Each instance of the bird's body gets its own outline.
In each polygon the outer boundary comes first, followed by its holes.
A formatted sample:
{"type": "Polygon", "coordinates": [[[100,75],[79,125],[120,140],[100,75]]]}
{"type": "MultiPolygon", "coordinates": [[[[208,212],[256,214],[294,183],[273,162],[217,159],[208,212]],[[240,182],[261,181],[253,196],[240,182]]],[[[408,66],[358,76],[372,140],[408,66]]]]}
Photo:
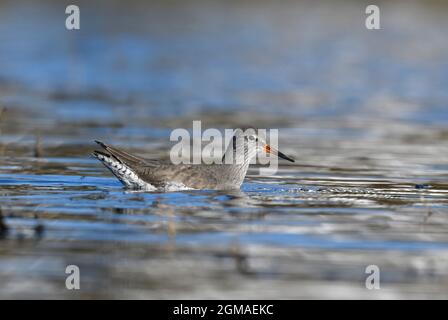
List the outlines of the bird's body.
{"type": "MultiPolygon", "coordinates": [[[[228,164],[175,164],[154,160],[144,159],[107,145],[99,141],[95,141],[104,148],[105,152],[100,151],[96,151],[92,154],[105,165],[123,184],[126,188],[149,191],[173,191],[185,189],[210,189],[219,190],[238,189],[243,182],[249,166],[250,159],[256,154],[257,150],[249,144],[242,144],[241,148],[236,147],[235,138],[232,143],[227,149],[223,160],[232,153],[242,156],[240,160],[235,159],[234,163],[228,164]]],[[[293,160],[285,156],[274,149],[280,156],[292,161],[293,160]]]]}
{"type": "Polygon", "coordinates": [[[169,163],[157,162],[149,161],[140,163],[137,165],[127,162],[121,158],[118,159],[113,156],[103,153],[95,152],[95,156],[129,189],[140,189],[148,191],[162,190],[171,191],[182,189],[232,189],[239,188],[242,183],[247,170],[241,165],[236,166],[223,164],[211,164],[207,165],[195,164],[180,164],[176,165],[169,163]]]}

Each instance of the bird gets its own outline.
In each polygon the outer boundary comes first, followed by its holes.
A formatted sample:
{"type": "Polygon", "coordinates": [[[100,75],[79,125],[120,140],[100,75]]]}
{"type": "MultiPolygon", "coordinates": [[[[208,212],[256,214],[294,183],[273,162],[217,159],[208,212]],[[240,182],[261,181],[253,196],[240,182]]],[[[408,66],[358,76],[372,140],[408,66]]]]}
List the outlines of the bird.
{"type": "Polygon", "coordinates": [[[240,189],[246,175],[250,162],[258,152],[265,152],[294,163],[294,158],[289,157],[267,144],[262,136],[248,130],[236,129],[220,163],[204,164],[176,164],[166,161],[142,158],[106,144],[98,140],[94,141],[104,149],[101,151],[95,150],[92,155],[100,161],[123,184],[126,189],[149,191],[173,191],[193,189],[227,190],[240,189]]]}

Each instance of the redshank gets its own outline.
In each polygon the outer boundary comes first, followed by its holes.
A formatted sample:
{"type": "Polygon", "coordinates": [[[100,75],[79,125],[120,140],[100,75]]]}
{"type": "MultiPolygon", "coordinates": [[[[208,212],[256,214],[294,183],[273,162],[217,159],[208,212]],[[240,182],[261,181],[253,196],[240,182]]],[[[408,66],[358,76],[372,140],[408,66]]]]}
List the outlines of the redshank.
{"type": "Polygon", "coordinates": [[[294,160],[267,144],[263,138],[256,134],[237,129],[222,158],[222,164],[174,164],[157,160],[144,159],[108,145],[100,141],[95,140],[106,152],[94,151],[93,155],[105,165],[122,183],[128,189],[151,191],[172,191],[186,189],[203,189],[226,190],[240,188],[246,175],[251,159],[256,156],[257,152],[266,152],[294,163],[294,160]]]}

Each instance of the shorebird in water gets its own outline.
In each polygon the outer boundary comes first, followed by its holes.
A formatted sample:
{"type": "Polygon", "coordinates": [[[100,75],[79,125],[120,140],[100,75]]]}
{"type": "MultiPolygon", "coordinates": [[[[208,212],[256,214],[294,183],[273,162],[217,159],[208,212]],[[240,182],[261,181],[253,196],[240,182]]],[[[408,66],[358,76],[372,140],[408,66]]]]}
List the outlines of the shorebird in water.
{"type": "Polygon", "coordinates": [[[185,189],[207,189],[220,190],[239,189],[244,180],[251,160],[259,152],[266,152],[294,163],[294,160],[267,144],[263,138],[254,133],[249,133],[237,128],[233,137],[222,158],[222,164],[176,164],[154,160],[145,159],[128,153],[99,141],[95,140],[105,151],[94,151],[93,156],[103,163],[122,183],[128,189],[151,191],[173,191],[185,189]],[[232,159],[229,165],[226,160],[232,159]]]}

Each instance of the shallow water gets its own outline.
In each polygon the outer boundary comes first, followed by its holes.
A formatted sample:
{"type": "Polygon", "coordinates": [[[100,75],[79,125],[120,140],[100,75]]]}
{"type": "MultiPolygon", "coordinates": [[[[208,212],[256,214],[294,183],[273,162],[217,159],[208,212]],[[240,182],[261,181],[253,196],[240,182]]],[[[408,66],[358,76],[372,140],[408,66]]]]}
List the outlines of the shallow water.
{"type": "Polygon", "coordinates": [[[377,32],[364,30],[364,4],[349,1],[331,2],[241,2],[132,2],[129,7],[117,2],[81,3],[82,29],[74,33],[63,29],[64,7],[52,0],[36,6],[2,0],[0,14],[0,106],[0,194],[1,198],[0,249],[0,298],[444,298],[448,298],[448,119],[446,13],[448,8],[439,2],[404,2],[382,3],[383,29],[377,32]],[[92,139],[100,139],[146,157],[168,159],[170,130],[180,127],[190,129],[194,120],[202,120],[203,127],[231,128],[249,124],[262,128],[279,128],[279,149],[297,158],[294,164],[282,162],[276,175],[260,176],[256,167],[251,168],[240,192],[194,191],[153,193],[126,191],[90,153],[96,148],[92,139]],[[65,266],[75,264],[81,269],[81,290],[72,291],[65,289],[65,266]],[[381,290],[366,290],[367,265],[377,265],[381,272],[381,290]]]}

